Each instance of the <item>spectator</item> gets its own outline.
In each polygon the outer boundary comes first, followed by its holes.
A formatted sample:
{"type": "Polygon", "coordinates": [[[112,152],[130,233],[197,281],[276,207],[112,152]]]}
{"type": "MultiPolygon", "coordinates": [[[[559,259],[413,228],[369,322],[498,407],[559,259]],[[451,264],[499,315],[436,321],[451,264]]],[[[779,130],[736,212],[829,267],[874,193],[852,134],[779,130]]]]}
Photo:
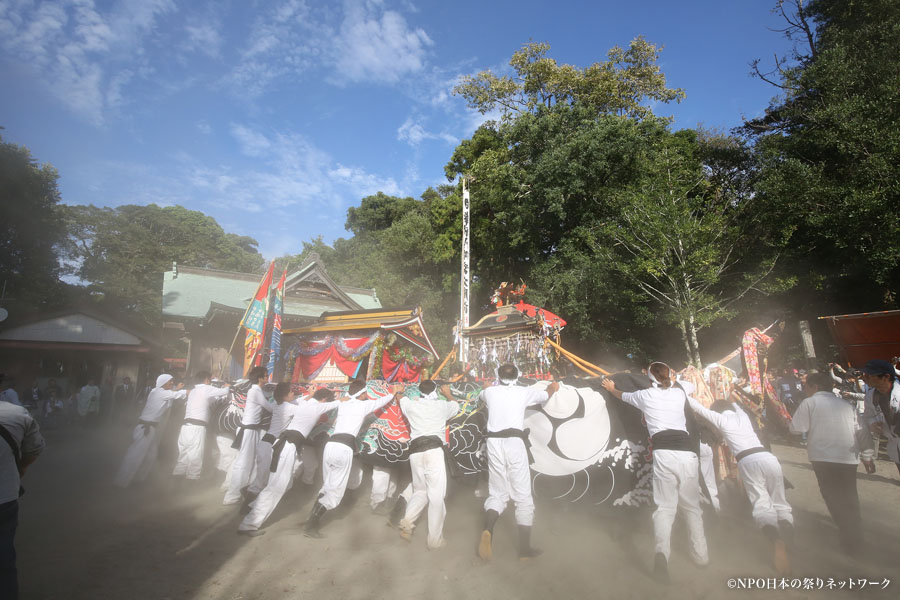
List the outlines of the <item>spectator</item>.
{"type": "Polygon", "coordinates": [[[16,600],[18,596],[18,584],[15,557],[14,539],[17,527],[18,507],[18,499],[22,492],[21,479],[27,468],[38,456],[43,449],[44,443],[37,424],[25,409],[7,402],[0,402],[0,473],[0,598],[7,600],[16,600]]]}
{"type": "Polygon", "coordinates": [[[883,434],[887,439],[887,455],[897,466],[900,472],[900,415],[900,384],[895,373],[893,365],[885,360],[869,360],[862,369],[864,380],[869,389],[866,394],[864,420],[877,441],[883,434]]]}
{"type": "Polygon", "coordinates": [[[83,424],[96,417],[99,413],[100,390],[95,384],[94,379],[89,379],[86,385],[82,387],[77,396],[77,412],[83,424]]]}
{"type": "Polygon", "coordinates": [[[44,396],[39,387],[37,379],[35,379],[31,388],[25,392],[24,397],[26,405],[31,414],[41,417],[43,414],[43,402],[44,396]]]}
{"type": "Polygon", "coordinates": [[[777,380],[777,388],[779,399],[792,413],[799,403],[800,398],[796,397],[797,403],[795,403],[795,397],[798,393],[800,388],[800,382],[796,377],[792,369],[784,369],[782,377],[777,380]]]}
{"type": "Polygon", "coordinates": [[[14,389],[14,379],[10,377],[3,377],[0,383],[0,401],[6,402],[21,407],[22,405],[19,399],[18,395],[14,389]]]}
{"type": "Polygon", "coordinates": [[[860,373],[855,369],[844,370],[839,364],[831,363],[829,370],[832,380],[837,386],[838,390],[834,393],[857,406],[858,413],[863,413],[865,408],[865,395],[867,388],[865,384],[860,377],[860,373]]]}
{"type": "Polygon", "coordinates": [[[830,514],[838,528],[841,544],[845,551],[851,554],[858,552],[862,547],[863,538],[856,478],[860,449],[860,435],[866,433],[861,428],[857,412],[853,406],[833,393],[830,375],[823,373],[808,374],[806,385],[808,396],[800,405],[794,415],[790,427],[792,433],[808,433],[807,451],[823,498],[830,514]]]}

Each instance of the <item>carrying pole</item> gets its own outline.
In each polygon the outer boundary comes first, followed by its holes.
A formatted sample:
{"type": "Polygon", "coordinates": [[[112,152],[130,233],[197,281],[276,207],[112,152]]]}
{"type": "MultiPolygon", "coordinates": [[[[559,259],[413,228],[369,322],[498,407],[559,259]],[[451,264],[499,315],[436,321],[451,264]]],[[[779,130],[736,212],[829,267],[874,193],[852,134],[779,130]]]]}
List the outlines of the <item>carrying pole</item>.
{"type": "MultiPolygon", "coordinates": [[[[610,375],[610,373],[602,368],[587,361],[570,352],[548,338],[544,340],[563,354],[567,358],[577,366],[582,367],[582,366],[594,371],[603,375],[610,375]]],[[[581,369],[587,372],[587,369],[583,368],[581,369]]]]}

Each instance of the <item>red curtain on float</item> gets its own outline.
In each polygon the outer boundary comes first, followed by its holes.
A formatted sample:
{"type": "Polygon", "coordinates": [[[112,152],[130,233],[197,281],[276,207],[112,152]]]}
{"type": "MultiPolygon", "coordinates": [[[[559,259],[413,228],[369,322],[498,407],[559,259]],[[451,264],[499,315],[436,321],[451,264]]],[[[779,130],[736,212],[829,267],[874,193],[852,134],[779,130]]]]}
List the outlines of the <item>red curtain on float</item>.
{"type": "MultiPolygon", "coordinates": [[[[362,359],[356,361],[347,359],[341,356],[334,343],[313,355],[298,355],[295,371],[295,378],[299,378],[300,372],[307,379],[313,379],[329,360],[333,360],[338,369],[346,376],[354,377],[362,359]]],[[[349,339],[345,338],[341,340],[345,346],[355,351],[368,342],[370,338],[361,338],[349,339]]]]}
{"type": "Polygon", "coordinates": [[[420,367],[415,366],[402,359],[396,362],[390,358],[391,350],[385,349],[382,356],[382,374],[386,381],[393,382],[407,383],[418,382],[420,378],[420,367]]]}

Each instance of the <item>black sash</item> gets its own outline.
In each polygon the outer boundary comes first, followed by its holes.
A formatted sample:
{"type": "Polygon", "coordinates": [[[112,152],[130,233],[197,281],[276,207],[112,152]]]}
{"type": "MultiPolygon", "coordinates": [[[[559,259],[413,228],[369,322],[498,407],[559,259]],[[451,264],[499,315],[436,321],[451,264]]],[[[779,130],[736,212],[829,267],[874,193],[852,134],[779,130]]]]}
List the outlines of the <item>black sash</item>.
{"type": "Polygon", "coordinates": [[[507,429],[496,432],[484,432],[484,438],[520,438],[524,443],[530,466],[534,461],[530,448],[531,445],[529,439],[530,429],[521,430],[512,428],[507,429]]]}
{"type": "Polygon", "coordinates": [[[276,441],[276,437],[272,434],[270,433],[266,433],[261,439],[262,442],[266,442],[272,444],[276,441]]]}
{"type": "Polygon", "coordinates": [[[653,450],[669,450],[695,452],[692,443],[691,437],[686,431],[676,430],[663,430],[658,432],[651,437],[651,442],[653,450]]]}
{"type": "Polygon", "coordinates": [[[238,430],[234,441],[231,447],[234,449],[240,449],[242,442],[245,429],[246,430],[260,430],[264,429],[264,425],[260,424],[253,424],[249,425],[241,425],[238,430]]]}
{"type": "Polygon", "coordinates": [[[738,453],[735,457],[736,462],[740,462],[744,458],[753,454],[764,452],[769,452],[763,447],[754,447],[756,448],[751,448],[738,453]]]}
{"type": "Polygon", "coordinates": [[[201,420],[195,419],[187,418],[184,420],[184,424],[190,424],[198,426],[206,427],[207,426],[207,422],[201,420]]]}
{"type": "Polygon", "coordinates": [[[144,436],[148,435],[150,433],[151,427],[159,426],[157,422],[146,421],[144,420],[139,420],[139,426],[143,426],[144,436]]]}
{"type": "Polygon", "coordinates": [[[437,435],[432,435],[430,436],[425,436],[417,438],[411,441],[409,445],[409,454],[411,455],[415,453],[424,452],[433,449],[445,447],[442,441],[437,435]]]}
{"type": "Polygon", "coordinates": [[[281,453],[286,443],[290,443],[294,444],[298,453],[301,451],[301,446],[307,443],[307,439],[299,431],[291,430],[285,430],[273,445],[272,458],[270,465],[270,472],[276,472],[281,453]]]}
{"type": "Polygon", "coordinates": [[[355,455],[357,453],[357,449],[356,436],[349,434],[333,434],[328,438],[328,442],[332,442],[342,444],[350,448],[355,455]]]}

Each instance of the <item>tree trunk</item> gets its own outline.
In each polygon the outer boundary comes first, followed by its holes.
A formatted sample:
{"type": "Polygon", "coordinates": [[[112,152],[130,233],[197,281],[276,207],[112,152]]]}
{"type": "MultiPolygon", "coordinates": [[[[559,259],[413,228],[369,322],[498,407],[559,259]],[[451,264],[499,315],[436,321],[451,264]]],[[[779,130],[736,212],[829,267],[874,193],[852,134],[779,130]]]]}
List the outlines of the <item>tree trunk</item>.
{"type": "Polygon", "coordinates": [[[691,364],[693,359],[693,353],[689,337],[689,331],[688,324],[686,320],[682,320],[681,324],[682,340],[684,344],[686,353],[685,357],[688,364],[691,364]]]}
{"type": "Polygon", "coordinates": [[[693,315],[691,315],[688,322],[690,335],[692,355],[691,356],[691,364],[698,368],[703,368],[699,351],[699,346],[697,338],[697,331],[693,315]]]}

